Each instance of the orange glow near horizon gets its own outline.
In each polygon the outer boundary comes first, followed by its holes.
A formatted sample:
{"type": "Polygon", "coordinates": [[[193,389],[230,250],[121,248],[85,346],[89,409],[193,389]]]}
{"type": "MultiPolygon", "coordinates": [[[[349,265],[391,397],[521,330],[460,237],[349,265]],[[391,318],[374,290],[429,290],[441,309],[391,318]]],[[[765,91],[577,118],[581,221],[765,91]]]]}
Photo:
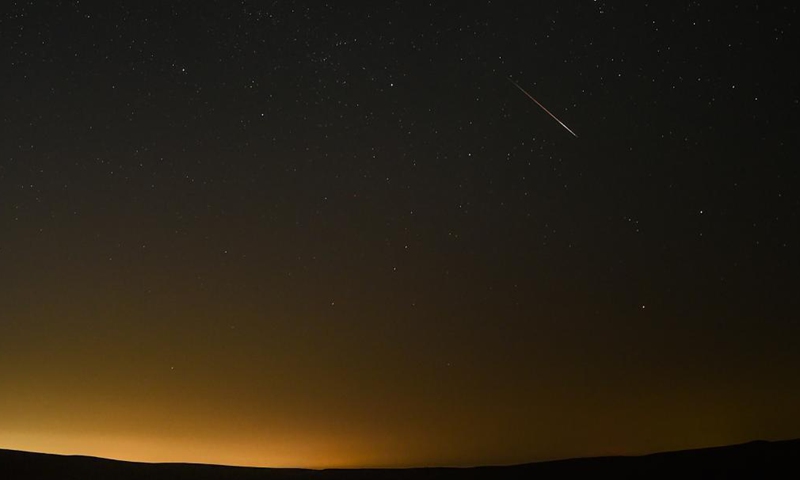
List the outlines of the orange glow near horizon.
{"type": "MultiPolygon", "coordinates": [[[[444,320],[420,336],[415,330],[381,330],[369,315],[380,307],[365,302],[263,313],[242,301],[226,303],[224,310],[203,297],[175,295],[118,308],[113,289],[95,292],[100,301],[79,292],[55,307],[35,306],[21,312],[5,327],[18,330],[12,347],[0,353],[0,377],[7,386],[0,398],[0,447],[151,462],[179,462],[302,468],[448,466],[507,464],[584,456],[631,454],[792,437],[800,428],[796,410],[800,393],[787,379],[794,375],[790,362],[768,371],[748,370],[746,362],[733,356],[709,361],[702,342],[686,345],[678,359],[667,350],[685,334],[644,325],[609,339],[589,331],[579,343],[572,338],[572,319],[536,323],[536,334],[522,340],[472,317],[470,338],[451,340],[444,320]],[[631,343],[632,336],[659,339],[647,351],[631,343]],[[170,318],[168,323],[151,322],[146,318],[170,318]],[[79,315],[90,307],[95,319],[79,315]],[[302,329],[312,319],[316,329],[302,329]]],[[[408,313],[402,310],[381,313],[382,323],[404,326],[408,313]]],[[[506,322],[521,321],[509,315],[506,322]]]]}
{"type": "MultiPolygon", "coordinates": [[[[104,404],[101,396],[74,392],[59,399],[42,400],[42,392],[28,391],[28,402],[0,405],[5,411],[18,413],[0,429],[0,448],[62,454],[76,454],[131,461],[197,463],[263,467],[335,468],[498,465],[586,456],[635,454],[745,442],[757,437],[763,439],[791,438],[792,425],[774,425],[773,429],[758,432],[745,422],[733,423],[730,418],[753,418],[748,412],[755,404],[771,403],[776,420],[790,414],[793,404],[790,398],[778,401],[741,392],[724,393],[696,386],[693,393],[666,392],[627,403],[618,403],[613,396],[591,394],[592,386],[576,396],[545,393],[524,399],[503,398],[500,391],[492,398],[496,403],[474,404],[476,398],[452,403],[452,409],[397,398],[395,405],[370,406],[378,410],[365,417],[364,404],[332,405],[323,400],[294,409],[276,402],[270,407],[264,404],[260,413],[235,398],[206,399],[204,407],[187,400],[183,409],[164,399],[153,398],[149,404],[104,404]],[[591,404],[581,404],[589,397],[591,404]]],[[[195,396],[187,386],[184,392],[186,399],[195,396]]]]}
{"type": "MultiPolygon", "coordinates": [[[[757,439],[790,439],[800,426],[796,411],[800,393],[787,382],[792,370],[748,371],[745,367],[708,374],[716,364],[698,362],[691,372],[678,362],[665,363],[658,347],[640,354],[638,363],[626,363],[624,354],[632,348],[624,335],[613,340],[613,349],[605,342],[570,345],[570,330],[540,322],[540,337],[508,342],[501,356],[496,349],[474,350],[467,341],[427,347],[430,338],[444,338],[448,332],[429,331],[427,340],[408,332],[390,347],[380,344],[385,334],[361,326],[372,338],[369,342],[345,329],[323,328],[328,323],[342,325],[371,324],[341,301],[343,313],[304,312],[325,319],[321,328],[298,337],[291,331],[297,321],[275,321],[257,331],[258,316],[242,304],[223,313],[211,306],[203,311],[201,299],[178,301],[153,302],[149,306],[120,310],[107,300],[91,305],[99,318],[115,318],[113,326],[67,314],[58,315],[36,307],[16,317],[27,329],[16,336],[16,362],[0,362],[0,374],[6,384],[14,385],[13,394],[0,397],[0,448],[95,456],[133,461],[202,463],[268,467],[334,468],[497,465],[585,456],[633,454],[736,443],[757,439]],[[152,312],[168,312],[176,325],[193,324],[191,332],[160,324],[148,331],[137,327],[152,312]],[[33,325],[52,325],[48,337],[41,337],[33,325]],[[418,341],[414,356],[403,347],[418,341]],[[448,362],[441,361],[439,348],[447,352],[448,362]],[[234,314],[237,329],[228,327],[234,314]]],[[[504,333],[490,327],[481,333],[481,345],[490,346],[504,333]]],[[[704,358],[703,348],[686,348],[683,358],[704,358]]],[[[404,314],[393,312],[383,318],[401,324],[404,314]]],[[[681,333],[655,332],[665,342],[681,333]]],[[[360,307],[368,313],[376,308],[365,304],[360,307]]],[[[638,336],[655,336],[644,328],[638,336]]]]}
{"type": "Polygon", "coordinates": [[[9,433],[4,431],[0,436],[0,448],[64,455],[82,455],[128,461],[151,463],[193,463],[274,468],[342,468],[359,467],[358,457],[335,441],[262,441],[242,442],[230,441],[218,443],[211,439],[166,440],[162,438],[126,436],[114,434],[104,435],[92,435],[9,433]]]}

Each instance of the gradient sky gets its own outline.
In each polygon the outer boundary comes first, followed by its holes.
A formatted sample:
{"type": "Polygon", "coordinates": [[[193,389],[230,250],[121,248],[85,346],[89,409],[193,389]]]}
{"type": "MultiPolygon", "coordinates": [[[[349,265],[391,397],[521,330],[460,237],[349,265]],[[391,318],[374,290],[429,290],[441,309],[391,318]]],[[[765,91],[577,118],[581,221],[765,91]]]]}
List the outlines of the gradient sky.
{"type": "Polygon", "coordinates": [[[246,0],[151,2],[4,1],[0,14],[0,448],[93,455],[134,460],[312,467],[500,464],[590,455],[628,454],[800,436],[800,273],[800,88],[796,68],[798,12],[795,2],[461,2],[262,2],[246,0]],[[576,139],[508,80],[528,92],[578,134],[576,139]]]}

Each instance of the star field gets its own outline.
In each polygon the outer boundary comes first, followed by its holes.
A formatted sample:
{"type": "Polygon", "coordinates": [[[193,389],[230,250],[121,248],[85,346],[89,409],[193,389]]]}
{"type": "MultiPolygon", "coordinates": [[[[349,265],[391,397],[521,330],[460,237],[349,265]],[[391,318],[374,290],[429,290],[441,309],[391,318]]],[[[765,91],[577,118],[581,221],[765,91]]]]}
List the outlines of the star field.
{"type": "Polygon", "coordinates": [[[789,2],[708,4],[697,2],[618,4],[611,2],[236,2],[140,2],[22,1],[0,6],[0,447],[145,460],[312,467],[499,464],[587,455],[628,454],[796,436],[800,430],[797,334],[800,205],[798,155],[800,99],[794,65],[798,8],[789,2]],[[515,82],[579,135],[574,137],[508,81],[515,82]]]}

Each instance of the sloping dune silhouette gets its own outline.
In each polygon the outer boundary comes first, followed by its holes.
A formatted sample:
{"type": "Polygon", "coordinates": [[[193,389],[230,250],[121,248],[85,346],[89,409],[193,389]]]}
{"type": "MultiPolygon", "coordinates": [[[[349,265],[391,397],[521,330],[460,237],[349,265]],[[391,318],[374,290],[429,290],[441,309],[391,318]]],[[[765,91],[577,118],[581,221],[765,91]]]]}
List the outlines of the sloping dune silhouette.
{"type": "Polygon", "coordinates": [[[136,479],[163,480],[208,480],[213,479],[236,480],[318,480],[369,479],[388,480],[411,479],[427,480],[540,479],[607,476],[614,478],[795,478],[800,471],[800,439],[774,442],[758,441],[738,445],[659,453],[643,456],[582,458],[508,466],[494,466],[462,468],[358,469],[341,469],[319,470],[254,468],[191,464],[150,464],[120,461],[81,456],[66,456],[6,450],[0,450],[0,479],[7,480],[136,479]]]}

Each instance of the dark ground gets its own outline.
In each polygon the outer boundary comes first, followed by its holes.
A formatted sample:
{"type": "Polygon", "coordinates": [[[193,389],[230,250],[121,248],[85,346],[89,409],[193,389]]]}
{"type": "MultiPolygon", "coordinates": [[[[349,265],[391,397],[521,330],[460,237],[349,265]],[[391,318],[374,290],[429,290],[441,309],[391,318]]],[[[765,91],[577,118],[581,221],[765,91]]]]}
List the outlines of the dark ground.
{"type": "Polygon", "coordinates": [[[758,441],[739,445],[662,453],[633,457],[606,457],[575,459],[510,466],[494,466],[470,468],[438,468],[367,470],[317,470],[249,468],[186,464],[150,464],[126,462],[79,456],[67,456],[0,450],[0,480],[92,479],[175,479],[225,479],[238,480],[261,479],[267,480],[290,479],[298,480],[307,479],[329,480],[348,479],[451,479],[455,480],[482,479],[561,478],[577,476],[589,477],[632,478],[799,478],[800,439],[774,442],[758,441]]]}

